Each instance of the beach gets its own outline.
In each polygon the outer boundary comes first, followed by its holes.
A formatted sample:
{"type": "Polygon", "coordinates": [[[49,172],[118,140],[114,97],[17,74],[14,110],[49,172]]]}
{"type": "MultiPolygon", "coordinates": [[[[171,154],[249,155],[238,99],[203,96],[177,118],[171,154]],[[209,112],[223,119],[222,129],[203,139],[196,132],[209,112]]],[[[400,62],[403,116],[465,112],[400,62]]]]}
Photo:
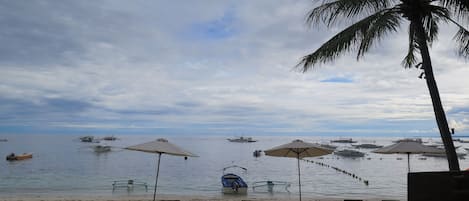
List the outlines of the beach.
{"type": "MultiPolygon", "coordinates": [[[[153,200],[152,195],[147,195],[143,196],[138,196],[26,196],[0,197],[0,201],[149,201],[153,200]]],[[[295,197],[269,198],[262,198],[246,196],[201,196],[167,195],[158,195],[156,200],[161,201],[297,201],[299,197],[295,197]]],[[[313,198],[303,197],[302,200],[305,201],[342,201],[346,199],[330,198],[313,198]]],[[[384,199],[363,199],[363,201],[380,201],[384,199]]]]}

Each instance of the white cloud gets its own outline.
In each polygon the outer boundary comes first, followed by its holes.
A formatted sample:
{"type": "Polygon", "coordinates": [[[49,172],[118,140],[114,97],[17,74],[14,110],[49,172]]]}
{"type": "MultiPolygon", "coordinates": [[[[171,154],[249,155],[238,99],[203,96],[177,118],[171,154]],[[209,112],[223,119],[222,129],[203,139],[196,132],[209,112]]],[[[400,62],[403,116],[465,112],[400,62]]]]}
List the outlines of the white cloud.
{"type": "MultiPolygon", "coordinates": [[[[117,1],[75,2],[73,8],[63,8],[64,4],[49,3],[55,12],[42,14],[43,24],[31,19],[31,15],[11,14],[10,19],[18,19],[17,28],[29,35],[31,26],[45,34],[36,37],[44,42],[8,42],[9,52],[25,48],[27,53],[32,54],[28,63],[13,55],[0,64],[0,94],[4,99],[29,102],[41,106],[51,99],[74,100],[91,104],[75,114],[79,120],[67,119],[63,122],[51,119],[51,126],[99,128],[167,128],[190,127],[196,124],[211,130],[239,129],[245,126],[249,129],[262,129],[278,132],[314,131],[331,132],[378,132],[382,130],[392,133],[404,130],[384,123],[379,129],[365,123],[376,121],[394,121],[417,122],[426,121],[428,125],[417,123],[415,130],[433,130],[434,124],[432,107],[425,81],[417,78],[420,72],[416,69],[404,69],[400,64],[404,55],[407,41],[405,23],[399,34],[387,37],[367,55],[357,63],[354,53],[345,55],[333,63],[324,65],[305,74],[292,70],[303,55],[315,49],[334,34],[338,29],[328,30],[324,27],[309,30],[304,23],[306,13],[311,7],[311,1],[268,1],[243,2],[237,1],[199,1],[193,4],[182,1],[117,1]],[[221,20],[228,15],[233,18],[231,35],[219,38],[194,38],[194,26],[221,20]],[[331,83],[319,81],[336,77],[352,78],[352,83],[331,83]],[[61,48],[44,44],[57,38],[69,44],[61,48]],[[29,49],[24,44],[41,46],[46,54],[38,54],[37,49],[29,49]],[[343,124],[348,128],[338,128],[343,124]]],[[[441,41],[434,44],[432,54],[436,75],[445,109],[469,108],[469,87],[467,63],[449,52],[453,44],[448,42],[452,36],[442,30],[441,41]]],[[[451,116],[455,122],[466,122],[460,113],[451,116]]],[[[11,113],[14,107],[1,107],[0,113],[11,113]]],[[[14,41],[26,39],[2,35],[14,41]]],[[[210,37],[211,30],[205,30],[210,37]]]]}

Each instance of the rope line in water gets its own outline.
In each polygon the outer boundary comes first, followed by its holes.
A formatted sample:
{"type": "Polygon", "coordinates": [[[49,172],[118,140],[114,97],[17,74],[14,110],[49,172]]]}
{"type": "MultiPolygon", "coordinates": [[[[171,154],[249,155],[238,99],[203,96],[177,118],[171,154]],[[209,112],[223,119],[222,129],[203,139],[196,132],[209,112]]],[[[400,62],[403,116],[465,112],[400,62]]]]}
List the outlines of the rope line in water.
{"type": "Polygon", "coordinates": [[[324,167],[330,168],[336,171],[352,177],[353,178],[359,180],[359,181],[364,183],[367,187],[369,185],[369,181],[364,179],[363,179],[355,174],[349,172],[345,170],[343,170],[337,167],[331,166],[331,165],[316,161],[303,159],[301,160],[308,162],[324,167]]]}

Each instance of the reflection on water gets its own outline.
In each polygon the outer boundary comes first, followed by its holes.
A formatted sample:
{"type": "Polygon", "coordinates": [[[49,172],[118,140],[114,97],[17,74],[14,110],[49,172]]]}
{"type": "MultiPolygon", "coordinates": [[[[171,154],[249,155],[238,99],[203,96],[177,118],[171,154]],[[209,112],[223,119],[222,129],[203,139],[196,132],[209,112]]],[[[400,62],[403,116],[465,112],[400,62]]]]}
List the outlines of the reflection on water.
{"type": "MultiPolygon", "coordinates": [[[[91,193],[100,195],[123,194],[152,194],[142,189],[112,191],[112,181],[132,179],[148,183],[151,190],[154,184],[157,155],[125,150],[122,147],[157,139],[164,136],[150,135],[127,135],[118,136],[119,140],[105,142],[113,148],[110,152],[94,153],[93,144],[79,142],[78,136],[64,135],[7,135],[0,138],[7,138],[9,142],[0,142],[0,157],[12,153],[34,152],[33,159],[13,162],[0,161],[0,195],[33,194],[87,194],[91,193]]],[[[274,180],[291,182],[290,193],[281,188],[275,189],[273,194],[266,189],[248,190],[248,196],[266,197],[271,196],[296,196],[298,189],[296,159],[263,156],[253,157],[254,150],[263,150],[286,143],[298,138],[310,142],[327,142],[333,138],[319,137],[253,137],[259,142],[251,143],[235,143],[227,141],[225,137],[206,137],[166,136],[168,140],[200,156],[186,160],[182,157],[162,155],[158,187],[158,193],[169,194],[206,195],[221,196],[221,184],[222,168],[234,164],[249,168],[246,173],[240,174],[249,185],[256,181],[274,180]]],[[[367,156],[355,159],[329,155],[322,158],[307,158],[312,160],[345,170],[369,181],[369,186],[354,178],[330,168],[313,163],[301,162],[302,192],[305,197],[356,198],[377,198],[406,199],[406,184],[407,160],[396,160],[404,155],[381,155],[370,153],[370,149],[361,149],[367,156]]],[[[419,160],[420,155],[411,156],[411,171],[447,170],[447,159],[429,157],[425,160],[419,160]]],[[[395,138],[353,138],[360,143],[374,142],[379,145],[390,145],[395,138]]],[[[469,167],[469,160],[461,160],[461,168],[469,167]]],[[[464,152],[469,145],[455,143],[461,146],[458,151],[464,152]]],[[[354,149],[350,144],[334,144],[344,148],[354,149]]]]}

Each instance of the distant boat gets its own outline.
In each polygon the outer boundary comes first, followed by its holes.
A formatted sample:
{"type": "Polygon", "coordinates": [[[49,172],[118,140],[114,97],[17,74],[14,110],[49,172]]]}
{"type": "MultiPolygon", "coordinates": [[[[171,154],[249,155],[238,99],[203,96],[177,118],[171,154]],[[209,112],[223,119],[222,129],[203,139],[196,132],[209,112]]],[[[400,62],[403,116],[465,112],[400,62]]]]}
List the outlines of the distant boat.
{"type": "Polygon", "coordinates": [[[370,149],[377,148],[381,148],[384,146],[372,144],[361,144],[359,145],[352,145],[353,147],[358,148],[370,149]]]}
{"type": "Polygon", "coordinates": [[[113,136],[105,136],[107,137],[103,137],[102,139],[108,141],[113,141],[117,140],[117,138],[113,136]]]}
{"type": "MultiPolygon", "coordinates": [[[[437,157],[444,158],[448,157],[446,155],[446,153],[425,153],[421,155],[423,156],[432,157],[437,157]]],[[[456,154],[459,158],[463,158],[468,154],[464,153],[456,153],[456,154]]]]}
{"type": "Polygon", "coordinates": [[[93,148],[96,153],[100,153],[107,152],[111,151],[111,146],[105,145],[97,145],[93,147],[93,148]]]}
{"type": "Polygon", "coordinates": [[[0,139],[0,142],[7,142],[9,140],[5,139],[0,139]]]}
{"type": "Polygon", "coordinates": [[[81,142],[89,142],[98,143],[101,142],[97,139],[93,139],[95,138],[92,136],[82,136],[84,137],[80,137],[81,142]]]}
{"type": "Polygon", "coordinates": [[[334,150],[338,147],[333,145],[327,144],[319,144],[320,147],[323,147],[329,149],[334,150]]]}
{"type": "Polygon", "coordinates": [[[365,155],[365,153],[353,150],[345,149],[343,150],[342,150],[334,152],[335,155],[337,155],[345,157],[364,157],[365,155]]]}
{"type": "Polygon", "coordinates": [[[227,139],[228,141],[233,142],[243,142],[241,143],[247,142],[251,143],[252,142],[257,142],[257,140],[255,140],[250,137],[238,137],[240,138],[235,138],[227,139]]]}
{"type": "Polygon", "coordinates": [[[395,142],[393,143],[406,142],[412,142],[423,143],[422,139],[420,138],[403,138],[405,139],[400,139],[392,142],[395,142]]]}
{"type": "Polygon", "coordinates": [[[6,157],[6,160],[10,161],[23,160],[32,158],[32,153],[25,153],[20,155],[16,155],[13,153],[12,153],[6,157]]]}
{"type": "Polygon", "coordinates": [[[353,141],[352,138],[340,138],[342,139],[335,140],[331,140],[332,143],[355,143],[358,141],[353,141]]]}
{"type": "Polygon", "coordinates": [[[92,142],[94,138],[93,136],[82,136],[84,137],[80,137],[81,142],[92,142]]]}
{"type": "Polygon", "coordinates": [[[260,157],[262,154],[262,150],[256,150],[253,152],[253,156],[256,157],[260,157]]]}

